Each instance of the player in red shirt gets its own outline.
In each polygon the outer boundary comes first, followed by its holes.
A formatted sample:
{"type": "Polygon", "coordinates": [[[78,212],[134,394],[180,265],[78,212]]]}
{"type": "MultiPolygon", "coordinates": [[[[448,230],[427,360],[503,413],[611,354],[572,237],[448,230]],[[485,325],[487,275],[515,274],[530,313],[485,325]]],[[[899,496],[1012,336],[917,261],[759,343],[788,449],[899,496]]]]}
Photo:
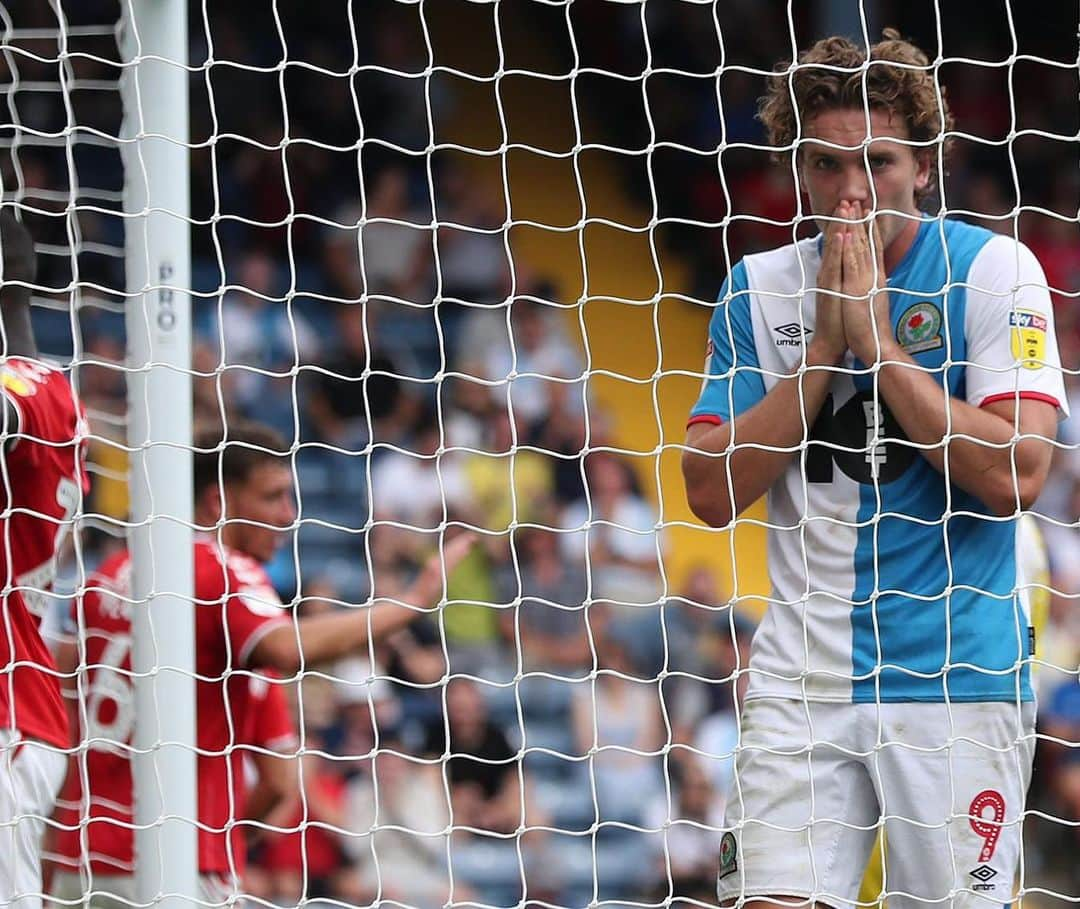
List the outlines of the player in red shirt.
{"type": "Polygon", "coordinates": [[[0,904],[19,909],[35,909],[41,905],[41,844],[44,828],[64,778],[70,736],[55,664],[38,628],[49,601],[48,593],[56,573],[57,554],[87,489],[83,460],[86,427],[81,409],[64,374],[39,361],[30,319],[30,295],[37,267],[30,233],[6,210],[0,214],[0,320],[4,345],[0,350],[0,391],[3,440],[0,458],[0,504],[6,517],[0,520],[0,572],[4,585],[0,631],[0,826],[0,904]]]}
{"type": "MultiPolygon", "coordinates": [[[[130,898],[133,894],[134,845],[132,768],[130,750],[134,719],[134,695],[131,672],[131,558],[126,549],[107,558],[88,581],[84,597],[72,607],[72,634],[82,627],[88,669],[81,693],[78,689],[79,653],[73,638],[57,647],[57,663],[65,674],[72,724],[87,747],[84,758],[73,759],[56,815],[58,825],[46,852],[53,866],[51,893],[56,900],[79,901],[92,883],[93,890],[130,898]],[[86,777],[92,784],[88,800],[84,803],[84,760],[86,777]],[[80,866],[87,865],[92,878],[81,875],[80,866]],[[80,816],[89,818],[83,831],[80,816]]],[[[245,716],[237,718],[237,746],[229,757],[227,807],[238,823],[232,830],[230,853],[238,877],[244,872],[246,849],[243,834],[250,821],[262,821],[279,802],[298,792],[298,772],[292,765],[299,741],[282,684],[274,672],[243,675],[248,687],[249,707],[245,716]],[[257,771],[257,782],[245,799],[246,757],[257,771]]]]}
{"type": "MultiPolygon", "coordinates": [[[[199,433],[194,461],[195,520],[200,527],[218,529],[198,536],[195,545],[196,648],[198,739],[199,862],[203,898],[217,900],[233,894],[244,862],[224,833],[241,815],[246,789],[235,746],[251,739],[258,712],[253,705],[250,681],[255,670],[274,669],[291,678],[304,667],[366,649],[370,639],[388,635],[410,623],[421,612],[389,602],[297,620],[282,605],[263,567],[295,527],[294,479],[284,442],[275,432],[257,424],[236,421],[228,426],[228,441],[220,447],[220,433],[199,433]]],[[[109,742],[123,760],[128,759],[132,707],[107,706],[94,694],[97,685],[116,702],[117,683],[130,680],[124,675],[127,641],[115,618],[122,617],[125,628],[131,601],[102,584],[95,600],[91,589],[83,600],[81,627],[86,629],[86,665],[92,676],[78,690],[90,749],[86,762],[91,810],[86,826],[90,849],[83,849],[81,823],[73,840],[60,833],[62,850],[90,873],[115,874],[131,867],[130,830],[107,830],[130,823],[130,770],[121,792],[114,788],[115,775],[90,760],[109,742]],[[118,854],[107,864],[97,852],[98,843],[103,852],[118,854]],[[122,831],[127,851],[116,847],[122,831]],[[104,632],[94,647],[93,630],[104,632]]],[[[441,557],[432,558],[402,599],[421,608],[432,605],[442,591],[443,571],[450,572],[472,547],[470,535],[448,541],[441,557]]],[[[102,574],[117,574],[125,554],[102,565],[102,574]]],[[[130,900],[132,880],[120,881],[120,895],[130,900]]],[[[96,877],[88,883],[102,890],[96,877]]]]}
{"type": "MultiPolygon", "coordinates": [[[[53,862],[52,895],[58,899],[79,900],[90,882],[80,875],[81,856],[87,857],[95,891],[123,895],[132,892],[135,848],[131,746],[135,709],[131,670],[131,555],[124,550],[107,558],[87,582],[85,596],[71,608],[72,630],[82,627],[87,669],[81,698],[78,690],[79,648],[71,639],[58,647],[56,660],[66,677],[72,722],[86,746],[85,758],[73,760],[56,815],[58,827],[49,845],[48,856],[53,862]],[[83,802],[83,759],[91,788],[89,801],[83,802]],[[91,818],[82,830],[79,816],[91,818]]],[[[282,684],[272,672],[237,676],[248,688],[248,710],[238,726],[238,742],[229,759],[227,804],[231,816],[247,822],[264,819],[274,806],[297,791],[297,772],[292,765],[298,744],[295,725],[282,684]],[[244,785],[234,782],[246,778],[245,757],[255,765],[258,781],[245,800],[244,785]]],[[[245,866],[244,822],[232,828],[230,857],[239,877],[245,866]]]]}
{"type": "MultiPolygon", "coordinates": [[[[262,831],[253,822],[263,821],[276,806],[299,793],[299,771],[296,765],[296,757],[300,742],[284,685],[275,671],[252,675],[249,683],[251,721],[248,725],[248,741],[253,748],[234,751],[241,761],[248,757],[257,774],[257,783],[247,793],[245,804],[238,807],[238,813],[244,820],[233,828],[232,855],[246,857],[245,833],[262,831]]],[[[234,772],[250,777],[242,767],[234,772]]]]}

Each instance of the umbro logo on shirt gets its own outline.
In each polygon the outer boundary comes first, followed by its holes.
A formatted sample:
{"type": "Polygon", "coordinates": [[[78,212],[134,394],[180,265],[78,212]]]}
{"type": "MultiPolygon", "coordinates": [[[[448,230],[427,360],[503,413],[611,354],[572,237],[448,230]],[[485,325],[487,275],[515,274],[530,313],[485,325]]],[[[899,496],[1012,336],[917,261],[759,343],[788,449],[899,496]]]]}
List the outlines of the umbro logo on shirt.
{"type": "Polygon", "coordinates": [[[782,336],[776,340],[776,346],[802,346],[804,336],[809,334],[813,331],[796,322],[792,322],[778,327],[774,327],[773,331],[782,336]]]}

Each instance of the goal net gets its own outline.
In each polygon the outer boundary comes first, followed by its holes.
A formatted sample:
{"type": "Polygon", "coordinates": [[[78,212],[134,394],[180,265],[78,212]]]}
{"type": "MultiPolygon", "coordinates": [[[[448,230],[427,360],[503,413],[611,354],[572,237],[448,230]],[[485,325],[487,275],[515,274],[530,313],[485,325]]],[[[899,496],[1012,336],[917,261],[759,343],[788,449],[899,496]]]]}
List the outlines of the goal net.
{"type": "MultiPolygon", "coordinates": [[[[167,829],[189,845],[204,874],[193,896],[210,906],[244,898],[251,905],[525,906],[717,904],[716,875],[736,868],[723,809],[742,790],[735,771],[751,638],[768,609],[790,609],[772,596],[765,550],[771,516],[759,502],[721,530],[703,528],[688,509],[680,468],[688,416],[703,383],[702,356],[719,287],[741,257],[817,233],[790,166],[774,165],[755,109],[773,65],[830,32],[865,42],[893,24],[923,47],[957,118],[940,213],[1022,240],[1040,259],[1052,297],[1067,393],[1073,397],[1080,357],[1079,73],[1076,10],[930,3],[878,22],[884,5],[867,2],[835,22],[835,5],[531,0],[188,3],[187,61],[171,64],[131,22],[136,0],[5,0],[0,3],[1,198],[32,231],[39,260],[32,316],[42,358],[64,369],[87,413],[90,491],[73,517],[51,590],[41,590],[44,635],[56,652],[75,732],[69,780],[46,827],[44,885],[62,906],[113,893],[134,906],[176,891],[129,889],[147,842],[168,867],[167,829]],[[204,717],[180,740],[161,690],[152,724],[168,731],[136,746],[136,682],[174,677],[170,628],[153,617],[147,662],[131,663],[131,622],[155,602],[185,600],[195,615],[216,603],[171,585],[192,544],[135,546],[136,570],[153,579],[138,595],[105,573],[149,526],[206,531],[181,458],[177,482],[145,465],[148,449],[197,457],[196,437],[268,454],[289,469],[286,522],[245,474],[235,499],[222,461],[214,487],[226,508],[210,518],[209,546],[235,546],[268,580],[250,613],[283,615],[294,625],[369,608],[375,599],[403,602],[422,567],[462,528],[480,541],[445,581],[435,610],[344,657],[269,676],[250,660],[228,618],[220,622],[224,670],[179,673],[225,711],[226,744],[206,747],[204,717]],[[180,818],[167,805],[188,778],[136,774],[134,797],[159,805],[150,819],[94,775],[101,754],[126,762],[176,749],[191,759],[222,758],[223,789],[180,818]],[[191,119],[186,142],[157,126],[172,102],[122,85],[144,64],[183,77],[191,119]],[[191,340],[190,353],[133,342],[132,324],[150,326],[148,299],[191,340]],[[170,247],[175,273],[134,242],[165,222],[184,225],[191,255],[170,247]],[[277,434],[273,450],[234,440],[253,421],[277,434]],[[174,398],[143,397],[150,376],[165,376],[174,398]],[[186,166],[163,173],[160,161],[179,151],[186,166]],[[151,475],[148,504],[132,490],[151,475]],[[187,195],[174,212],[154,200],[187,195]]],[[[1043,565],[1014,590],[1032,608],[1038,648],[1027,660],[1041,702],[1034,777],[1020,824],[1024,841],[1013,895],[1037,907],[1080,898],[1075,858],[1080,827],[1080,627],[1075,618],[1080,435],[1063,422],[1045,490],[1024,526],[1042,536],[1043,565]]],[[[866,904],[908,894],[891,879],[880,838],[859,897],[866,904]]],[[[1002,818],[963,807],[949,823],[1000,834],[1002,818]]],[[[991,864],[979,860],[954,899],[980,894],[991,864]]],[[[854,454],[873,457],[886,426],[874,424],[854,454]]],[[[802,344],[804,325],[779,325],[776,343],[802,344]]],[[[879,834],[894,810],[866,825],[879,834]]]]}

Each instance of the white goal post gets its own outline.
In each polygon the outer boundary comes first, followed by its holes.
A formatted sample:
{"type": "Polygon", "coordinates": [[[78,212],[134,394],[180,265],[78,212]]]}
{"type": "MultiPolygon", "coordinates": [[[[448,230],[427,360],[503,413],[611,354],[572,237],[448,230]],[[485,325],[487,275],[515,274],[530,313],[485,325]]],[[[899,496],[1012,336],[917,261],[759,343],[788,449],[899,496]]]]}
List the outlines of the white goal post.
{"type": "Polygon", "coordinates": [[[135,796],[137,894],[140,900],[165,906],[188,906],[198,895],[196,752],[194,579],[191,560],[174,556],[191,551],[193,532],[191,445],[192,441],[189,175],[188,142],[187,0],[128,0],[120,26],[124,126],[120,146],[124,161],[128,363],[128,446],[130,453],[131,529],[127,538],[133,555],[132,598],[137,605],[132,614],[132,665],[135,694],[135,722],[132,742],[135,796]]]}
{"type": "MultiPolygon", "coordinates": [[[[133,906],[326,905],[445,907],[716,906],[716,875],[742,869],[722,813],[746,741],[739,723],[751,640],[768,609],[804,610],[810,595],[784,603],[769,585],[765,535],[783,523],[758,503],[720,530],[706,528],[689,510],[680,465],[718,289],[739,258],[817,233],[790,164],[774,165],[755,109],[771,67],[834,27],[876,41],[885,3],[731,4],[709,0],[197,0],[0,0],[0,198],[34,233],[40,268],[32,304],[43,358],[61,365],[88,411],[90,493],[75,519],[43,628],[58,653],[74,642],[77,662],[59,671],[82,736],[71,748],[83,794],[62,793],[44,842],[47,872],[73,875],[85,894],[118,893],[133,906]],[[463,529],[478,534],[476,549],[411,628],[332,663],[302,661],[294,676],[261,678],[227,640],[224,679],[206,680],[196,671],[197,590],[191,557],[199,535],[192,492],[196,428],[256,421],[278,433],[291,477],[292,513],[283,544],[240,554],[263,565],[273,589],[251,607],[298,621],[400,600],[428,558],[463,529]],[[285,744],[281,799],[256,818],[232,809],[220,833],[244,859],[200,879],[199,745],[196,687],[211,681],[282,689],[298,738],[285,744]],[[134,834],[134,862],[90,854],[89,754],[129,754],[136,779],[132,817],[103,816],[134,834]],[[88,628],[82,602],[100,590],[93,573],[123,546],[132,553],[130,670],[121,634],[88,628]],[[67,865],[52,836],[75,828],[85,853],[67,865]],[[89,724],[109,697],[135,723],[89,724]],[[93,638],[122,642],[97,662],[86,654],[93,638]]],[[[1080,187],[1075,149],[1080,129],[1080,47],[1036,28],[1014,3],[985,13],[986,33],[958,35],[959,12],[940,2],[895,14],[930,53],[929,70],[958,115],[942,212],[1030,244],[1043,265],[1058,324],[1066,392],[1080,401],[1080,187]]],[[[1041,709],[1034,789],[1018,819],[1026,834],[1012,897],[1037,909],[1080,898],[1068,857],[1080,820],[1080,635],[1075,622],[1080,432],[1063,423],[1045,495],[1023,526],[1045,535],[1044,561],[1007,593],[1037,602],[1038,647],[1029,659],[1041,709]]],[[[875,399],[862,401],[866,437],[808,433],[797,454],[806,469],[841,470],[835,450],[867,463],[874,485],[890,432],[875,399]]],[[[272,739],[249,741],[227,706],[231,737],[223,757],[252,795],[281,754],[272,739]]],[[[891,883],[878,838],[859,902],[871,906],[906,894],[891,883]]],[[[970,818],[962,805],[948,822],[995,843],[1001,821],[992,798],[970,818]]],[[[765,325],[769,347],[786,354],[808,338],[802,318],[765,325]]],[[[983,859],[961,869],[969,898],[1000,874],[983,859]]],[[[248,499],[231,525],[281,531],[248,499]]],[[[1055,33],[1080,27],[1080,15],[1053,12],[1055,33]]],[[[894,805],[868,824],[878,835],[898,813],[894,805]]],[[[836,520],[837,535],[878,524],[836,520]]],[[[81,905],[69,890],[51,905],[81,905]]]]}

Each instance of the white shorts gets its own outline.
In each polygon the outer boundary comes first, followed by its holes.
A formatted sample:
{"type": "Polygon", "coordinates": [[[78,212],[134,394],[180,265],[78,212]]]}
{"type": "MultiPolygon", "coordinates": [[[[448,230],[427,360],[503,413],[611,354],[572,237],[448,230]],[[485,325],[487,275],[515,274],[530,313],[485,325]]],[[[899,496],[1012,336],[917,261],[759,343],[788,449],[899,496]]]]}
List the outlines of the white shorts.
{"type": "MultiPolygon", "coordinates": [[[[95,874],[92,878],[83,872],[58,871],[54,874],[50,891],[51,909],[78,907],[78,909],[130,909],[138,903],[135,877],[129,874],[122,875],[95,874]]],[[[203,905],[214,906],[224,906],[230,903],[234,906],[243,906],[244,901],[236,899],[238,888],[232,882],[232,875],[215,873],[199,875],[199,897],[203,905]]]]}
{"type": "Polygon", "coordinates": [[[964,704],[835,704],[764,698],[747,701],[743,712],[740,749],[736,756],[735,777],[725,813],[718,884],[719,899],[729,901],[752,896],[789,896],[845,909],[855,900],[879,826],[884,826],[886,845],[885,893],[891,909],[920,906],[983,907],[1010,903],[1021,849],[1021,824],[1035,746],[1035,704],[996,703],[964,704]]]}
{"type": "Polygon", "coordinates": [[[9,728],[0,732],[0,905],[7,909],[40,909],[42,902],[42,842],[46,821],[52,816],[56,799],[66,776],[68,761],[67,755],[56,748],[34,740],[24,740],[9,728]]]}
{"type": "Polygon", "coordinates": [[[136,903],[134,878],[130,875],[95,874],[91,881],[79,872],[58,871],[54,873],[50,890],[51,909],[59,909],[63,906],[85,909],[129,909],[136,903]]]}

